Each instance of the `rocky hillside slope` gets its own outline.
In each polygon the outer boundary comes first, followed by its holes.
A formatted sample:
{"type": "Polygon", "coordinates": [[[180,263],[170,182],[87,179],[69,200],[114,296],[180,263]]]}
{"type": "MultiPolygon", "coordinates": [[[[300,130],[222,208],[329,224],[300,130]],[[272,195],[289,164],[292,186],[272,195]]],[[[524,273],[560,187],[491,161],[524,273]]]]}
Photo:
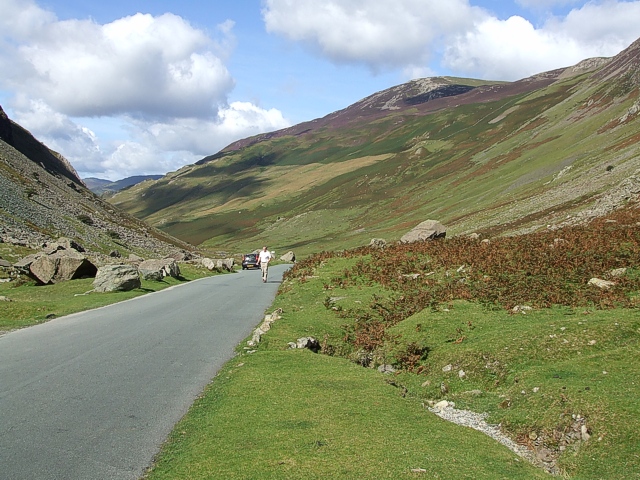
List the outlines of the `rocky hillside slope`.
{"type": "Polygon", "coordinates": [[[640,157],[637,145],[640,138],[640,40],[613,58],[588,59],[572,67],[546,72],[515,82],[488,82],[451,78],[421,79],[380,92],[326,117],[278,131],[238,141],[217,153],[154,182],[119,193],[112,200],[116,205],[166,231],[197,244],[248,248],[267,241],[282,250],[295,249],[299,252],[351,247],[369,243],[372,236],[394,240],[425,219],[436,219],[448,226],[449,235],[480,231],[494,235],[531,231],[568,222],[579,222],[611,210],[640,192],[640,157]]]}
{"type": "Polygon", "coordinates": [[[180,249],[192,250],[192,246],[154,228],[107,203],[88,190],[71,165],[60,155],[50,150],[19,125],[9,119],[0,106],[0,242],[36,248],[61,236],[73,239],[91,252],[106,254],[118,250],[121,254],[134,253],[146,256],[149,252],[167,254],[180,249]]]}

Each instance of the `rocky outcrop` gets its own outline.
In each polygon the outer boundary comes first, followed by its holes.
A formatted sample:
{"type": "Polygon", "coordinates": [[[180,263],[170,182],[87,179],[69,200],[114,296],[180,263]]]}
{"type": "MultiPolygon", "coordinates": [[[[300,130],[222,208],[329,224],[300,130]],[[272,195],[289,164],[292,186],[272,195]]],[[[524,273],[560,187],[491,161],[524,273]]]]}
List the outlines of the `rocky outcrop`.
{"type": "Polygon", "coordinates": [[[136,288],[140,288],[141,282],[137,267],[130,265],[106,265],[98,269],[94,283],[93,281],[94,291],[104,293],[118,291],[128,291],[136,288]]]}
{"type": "Polygon", "coordinates": [[[439,221],[433,220],[426,220],[401,237],[401,243],[411,243],[419,241],[424,241],[442,238],[446,237],[446,229],[439,221]]]}

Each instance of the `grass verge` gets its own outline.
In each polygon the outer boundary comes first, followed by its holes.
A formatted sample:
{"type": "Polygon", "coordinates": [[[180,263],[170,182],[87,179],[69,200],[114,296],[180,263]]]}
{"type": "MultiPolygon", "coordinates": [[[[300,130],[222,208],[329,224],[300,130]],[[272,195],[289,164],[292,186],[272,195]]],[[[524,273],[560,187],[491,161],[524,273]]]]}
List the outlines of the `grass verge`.
{"type": "Polygon", "coordinates": [[[149,281],[143,280],[141,288],[135,289],[127,292],[95,293],[84,294],[93,288],[93,279],[82,279],[63,282],[51,285],[38,286],[33,282],[22,282],[18,284],[14,282],[0,283],[0,297],[6,297],[9,301],[0,301],[0,332],[26,327],[44,322],[53,318],[100,307],[129,299],[185,282],[212,275],[211,271],[186,264],[180,264],[181,278],[166,277],[163,281],[149,281]]]}

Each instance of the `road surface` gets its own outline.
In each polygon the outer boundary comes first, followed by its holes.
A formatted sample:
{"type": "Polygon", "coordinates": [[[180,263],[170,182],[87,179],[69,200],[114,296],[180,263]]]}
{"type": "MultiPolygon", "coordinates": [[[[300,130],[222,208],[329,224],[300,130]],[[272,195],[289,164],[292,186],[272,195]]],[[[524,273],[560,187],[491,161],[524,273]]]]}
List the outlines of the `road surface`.
{"type": "Polygon", "coordinates": [[[0,336],[0,480],[101,480],[138,479],[149,465],[175,424],[186,412],[197,396],[225,362],[233,356],[235,347],[259,324],[274,298],[286,265],[270,267],[269,283],[262,283],[259,269],[201,279],[107,307],[59,318],[46,323],[0,336]]]}

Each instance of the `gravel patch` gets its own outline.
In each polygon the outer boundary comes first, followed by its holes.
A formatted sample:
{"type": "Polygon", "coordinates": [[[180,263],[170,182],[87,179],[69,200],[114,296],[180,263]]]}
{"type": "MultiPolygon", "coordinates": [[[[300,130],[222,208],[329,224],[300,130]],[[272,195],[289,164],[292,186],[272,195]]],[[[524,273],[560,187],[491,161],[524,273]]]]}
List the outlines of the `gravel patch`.
{"type": "Polygon", "coordinates": [[[525,459],[537,467],[545,469],[548,473],[557,474],[557,471],[554,462],[545,462],[540,460],[535,453],[524,446],[517,443],[501,432],[500,425],[493,425],[486,422],[487,413],[478,413],[466,410],[456,409],[454,403],[445,400],[435,404],[433,407],[427,407],[429,411],[450,422],[477,430],[487,435],[508,448],[521,458],[525,459]]]}

